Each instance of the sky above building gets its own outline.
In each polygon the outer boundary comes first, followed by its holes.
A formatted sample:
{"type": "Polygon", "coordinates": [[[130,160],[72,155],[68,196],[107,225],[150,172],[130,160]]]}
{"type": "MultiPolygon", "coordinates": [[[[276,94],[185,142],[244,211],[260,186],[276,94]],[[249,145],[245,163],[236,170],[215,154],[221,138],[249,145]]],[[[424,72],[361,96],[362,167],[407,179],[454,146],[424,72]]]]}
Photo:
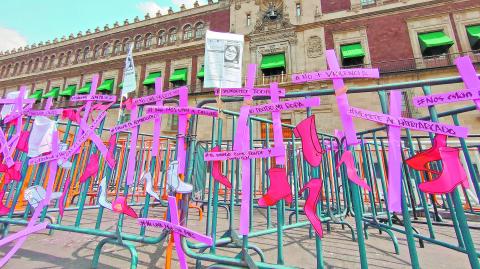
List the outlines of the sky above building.
{"type": "MultiPolygon", "coordinates": [[[[39,42],[67,36],[71,33],[75,35],[81,30],[83,34],[89,28],[92,32],[97,26],[102,29],[107,23],[111,27],[117,20],[121,25],[126,18],[132,23],[134,17],[138,16],[143,19],[143,17],[146,13],[155,14],[159,10],[165,15],[170,6],[176,12],[183,3],[188,8],[193,7],[194,0],[153,0],[149,1],[141,0],[28,0],[1,0],[0,5],[0,51],[8,50],[39,42]]],[[[197,0],[202,5],[206,4],[208,0],[197,0]]]]}

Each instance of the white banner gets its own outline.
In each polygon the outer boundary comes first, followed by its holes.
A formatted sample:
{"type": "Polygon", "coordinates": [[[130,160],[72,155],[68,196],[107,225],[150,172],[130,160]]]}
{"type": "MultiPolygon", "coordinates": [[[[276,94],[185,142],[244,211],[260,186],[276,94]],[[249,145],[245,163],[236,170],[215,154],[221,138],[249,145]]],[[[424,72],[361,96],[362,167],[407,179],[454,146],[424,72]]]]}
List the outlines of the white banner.
{"type": "Polygon", "coordinates": [[[205,57],[204,68],[204,88],[238,88],[242,87],[242,63],[244,40],[244,36],[235,34],[207,31],[206,34],[205,57]]]}
{"type": "Polygon", "coordinates": [[[137,86],[134,62],[132,54],[133,46],[130,46],[128,54],[126,58],[124,72],[123,77],[123,81],[122,96],[127,96],[129,92],[134,92],[137,86]]]}

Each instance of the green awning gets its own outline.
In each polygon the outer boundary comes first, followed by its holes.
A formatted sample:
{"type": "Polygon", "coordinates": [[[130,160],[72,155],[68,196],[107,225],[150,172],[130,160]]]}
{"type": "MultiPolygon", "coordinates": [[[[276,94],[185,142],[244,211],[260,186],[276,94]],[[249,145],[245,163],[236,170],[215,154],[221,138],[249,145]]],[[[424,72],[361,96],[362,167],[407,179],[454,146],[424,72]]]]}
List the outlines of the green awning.
{"type": "Polygon", "coordinates": [[[106,79],[97,89],[97,91],[102,92],[102,91],[106,91],[111,92],[113,90],[114,80],[115,79],[106,79]]]}
{"type": "Polygon", "coordinates": [[[187,81],[187,76],[188,70],[187,68],[184,68],[180,69],[176,69],[172,75],[171,75],[169,80],[170,82],[187,81]]]}
{"type": "Polygon", "coordinates": [[[58,98],[60,90],[60,87],[55,87],[53,88],[49,91],[49,92],[42,96],[42,98],[46,99],[51,97],[54,98],[58,98]]]}
{"type": "Polygon", "coordinates": [[[285,68],[286,64],[285,63],[285,54],[283,53],[279,53],[281,54],[277,54],[267,55],[263,56],[262,59],[260,68],[263,70],[268,69],[285,68]]]}
{"type": "Polygon", "coordinates": [[[350,59],[363,57],[365,56],[365,52],[361,44],[362,43],[354,43],[356,44],[341,45],[340,48],[342,60],[346,59],[350,59]]]}
{"type": "Polygon", "coordinates": [[[77,87],[75,86],[77,85],[70,85],[69,86],[68,85],[65,89],[58,94],[61,96],[67,96],[69,97],[74,95],[77,87]]]}
{"type": "Polygon", "coordinates": [[[149,73],[149,74],[145,79],[143,82],[143,85],[147,86],[154,85],[155,83],[156,78],[161,77],[161,72],[151,72],[153,73],[149,73]]]}
{"type": "Polygon", "coordinates": [[[91,86],[91,82],[87,82],[84,86],[77,91],[77,94],[89,94],[90,92],[91,86]]]}
{"type": "Polygon", "coordinates": [[[36,101],[40,101],[42,97],[43,91],[43,89],[37,89],[34,93],[29,96],[30,99],[35,99],[36,101]]]}
{"type": "Polygon", "coordinates": [[[420,45],[422,52],[425,52],[427,49],[439,47],[444,47],[447,49],[453,45],[454,41],[442,31],[436,31],[438,32],[423,33],[418,35],[420,45]]]}
{"type": "Polygon", "coordinates": [[[204,67],[202,64],[202,66],[198,73],[197,74],[197,78],[202,79],[204,78],[204,67]]]}
{"type": "Polygon", "coordinates": [[[119,85],[118,83],[118,88],[122,89],[123,87],[123,83],[122,81],[119,85]]]}
{"type": "Polygon", "coordinates": [[[480,25],[475,25],[473,26],[468,26],[467,28],[467,32],[472,49],[477,49],[477,47],[480,47],[480,25]]]}

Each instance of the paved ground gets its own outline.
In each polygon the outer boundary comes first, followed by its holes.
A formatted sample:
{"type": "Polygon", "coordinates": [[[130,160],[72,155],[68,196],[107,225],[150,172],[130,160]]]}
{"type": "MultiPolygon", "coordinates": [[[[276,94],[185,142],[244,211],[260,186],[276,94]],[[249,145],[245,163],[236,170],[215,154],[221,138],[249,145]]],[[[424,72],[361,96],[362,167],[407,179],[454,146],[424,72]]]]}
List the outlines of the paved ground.
{"type": "MultiPolygon", "coordinates": [[[[45,233],[36,234],[30,237],[5,268],[25,269],[34,268],[90,268],[93,253],[97,243],[101,238],[85,235],[56,231],[51,237],[45,233]]],[[[327,268],[360,268],[357,242],[352,242],[349,230],[343,230],[337,225],[332,225],[332,231],[326,234],[322,243],[325,263],[327,268]]],[[[393,245],[384,232],[381,236],[376,230],[370,229],[370,238],[366,241],[369,268],[409,268],[409,256],[404,235],[397,234],[400,246],[400,255],[395,255],[393,245]]],[[[284,247],[285,265],[301,268],[316,268],[315,240],[308,237],[308,227],[285,231],[284,247]]],[[[425,249],[417,248],[422,268],[470,268],[466,255],[449,249],[426,243],[425,249]]],[[[150,245],[136,244],[139,256],[139,268],[165,268],[165,244],[150,245]]],[[[107,244],[102,254],[99,268],[129,268],[130,255],[128,251],[107,244]]],[[[261,248],[265,255],[267,262],[276,263],[277,259],[277,251],[276,234],[254,238],[250,242],[261,248]]],[[[450,242],[456,242],[456,237],[452,227],[435,227],[436,235],[440,239],[450,242]]],[[[96,219],[97,210],[90,210],[83,217],[82,227],[93,227],[96,219]]],[[[256,210],[255,215],[255,230],[265,229],[265,211],[256,210]]],[[[105,217],[101,228],[114,231],[115,215],[108,213],[105,217]]],[[[189,227],[199,231],[204,230],[206,217],[202,222],[197,222],[198,217],[192,211],[190,217],[196,225],[189,225],[189,227]]],[[[219,249],[218,254],[232,257],[238,254],[238,249],[219,249]]],[[[220,208],[219,221],[223,224],[219,228],[219,235],[225,231],[226,219],[224,211],[220,208]]],[[[126,231],[138,232],[138,227],[133,220],[129,219],[125,225],[126,231]]],[[[64,224],[71,224],[75,216],[73,212],[67,212],[64,224]]],[[[158,208],[152,212],[151,217],[162,217],[164,209],[158,208]]],[[[480,245],[480,230],[472,230],[475,242],[480,245]]],[[[423,233],[428,234],[421,224],[414,225],[423,233]]],[[[0,255],[4,254],[12,245],[0,249],[0,255]]],[[[178,268],[176,257],[174,254],[173,268],[178,268]]],[[[158,231],[149,230],[149,235],[156,235],[158,231]]],[[[193,260],[189,258],[190,268],[194,265],[193,260]]],[[[254,260],[258,260],[259,256],[253,255],[254,260]]],[[[273,214],[273,228],[276,218],[273,214]]],[[[353,218],[349,218],[348,222],[353,223],[353,218]]],[[[206,268],[209,264],[201,264],[206,268]]]]}

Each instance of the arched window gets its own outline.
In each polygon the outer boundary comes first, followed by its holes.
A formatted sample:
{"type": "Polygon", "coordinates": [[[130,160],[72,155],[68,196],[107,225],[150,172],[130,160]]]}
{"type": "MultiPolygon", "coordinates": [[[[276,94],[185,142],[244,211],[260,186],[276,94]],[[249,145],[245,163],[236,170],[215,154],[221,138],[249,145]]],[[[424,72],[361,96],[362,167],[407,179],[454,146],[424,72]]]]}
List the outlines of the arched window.
{"type": "Polygon", "coordinates": [[[100,55],[101,50],[99,45],[97,45],[94,47],[93,58],[93,59],[97,59],[101,56],[100,55]]]}
{"type": "Polygon", "coordinates": [[[35,63],[33,69],[34,72],[38,70],[40,62],[40,60],[38,57],[35,61],[35,63]]]}
{"type": "Polygon", "coordinates": [[[11,64],[9,64],[6,69],[5,77],[6,77],[10,76],[11,66],[11,64]]]}
{"type": "Polygon", "coordinates": [[[164,32],[163,30],[158,33],[158,43],[156,43],[160,46],[162,46],[166,44],[167,39],[165,31],[164,32]]]}
{"type": "Polygon", "coordinates": [[[45,70],[47,67],[48,61],[48,57],[46,57],[48,56],[44,57],[42,64],[42,70],[45,70]]]}
{"type": "Polygon", "coordinates": [[[113,55],[117,55],[120,52],[121,48],[121,44],[119,40],[117,40],[114,42],[113,51],[113,55]]]}
{"type": "Polygon", "coordinates": [[[186,25],[183,29],[183,40],[190,40],[193,36],[193,30],[191,25],[186,25]]]}
{"type": "Polygon", "coordinates": [[[75,63],[79,63],[81,59],[80,56],[81,58],[81,49],[78,49],[76,52],[75,58],[74,61],[75,63]]]}
{"type": "Polygon", "coordinates": [[[59,55],[58,62],[57,66],[60,67],[63,65],[64,57],[65,56],[64,53],[62,53],[59,55]]]}
{"type": "Polygon", "coordinates": [[[177,39],[177,32],[176,28],[172,28],[172,30],[171,28],[169,32],[168,39],[169,43],[175,43],[177,39]]]}
{"type": "Polygon", "coordinates": [[[64,64],[65,66],[73,62],[73,60],[71,56],[72,55],[72,51],[68,51],[66,56],[64,64]]]}
{"type": "Polygon", "coordinates": [[[108,43],[104,43],[103,48],[102,55],[103,57],[107,57],[110,56],[110,44],[108,43]]]}
{"type": "Polygon", "coordinates": [[[195,38],[200,39],[198,38],[203,38],[205,32],[205,28],[204,23],[199,22],[199,23],[196,24],[195,29],[195,38]]]}
{"type": "Polygon", "coordinates": [[[124,53],[127,53],[130,46],[130,42],[131,43],[129,38],[125,38],[127,39],[124,39],[123,43],[123,47],[122,49],[124,53]]]}
{"type": "Polygon", "coordinates": [[[50,59],[49,65],[48,69],[49,67],[49,69],[54,68],[55,58],[56,58],[55,55],[52,55],[50,59]]]}
{"type": "Polygon", "coordinates": [[[25,62],[22,61],[20,65],[19,74],[22,74],[24,71],[25,66],[25,62]]]}
{"type": "Polygon", "coordinates": [[[19,66],[19,63],[15,63],[13,71],[12,76],[15,76],[17,74],[19,66]]]}
{"type": "Polygon", "coordinates": [[[153,38],[151,33],[147,33],[145,37],[145,46],[146,48],[150,48],[152,46],[152,42],[153,38]]]}
{"type": "Polygon", "coordinates": [[[86,47],[83,52],[83,60],[86,61],[89,59],[90,55],[90,51],[89,47],[86,47]]]}
{"type": "Polygon", "coordinates": [[[142,46],[142,39],[140,35],[139,35],[135,37],[134,42],[134,48],[136,51],[141,50],[142,46]]]}
{"type": "Polygon", "coordinates": [[[5,74],[6,67],[4,66],[3,66],[0,73],[0,77],[2,77],[3,78],[5,74]]]}
{"type": "Polygon", "coordinates": [[[32,70],[33,64],[33,60],[30,60],[28,63],[26,72],[27,74],[31,72],[32,70]]]}

